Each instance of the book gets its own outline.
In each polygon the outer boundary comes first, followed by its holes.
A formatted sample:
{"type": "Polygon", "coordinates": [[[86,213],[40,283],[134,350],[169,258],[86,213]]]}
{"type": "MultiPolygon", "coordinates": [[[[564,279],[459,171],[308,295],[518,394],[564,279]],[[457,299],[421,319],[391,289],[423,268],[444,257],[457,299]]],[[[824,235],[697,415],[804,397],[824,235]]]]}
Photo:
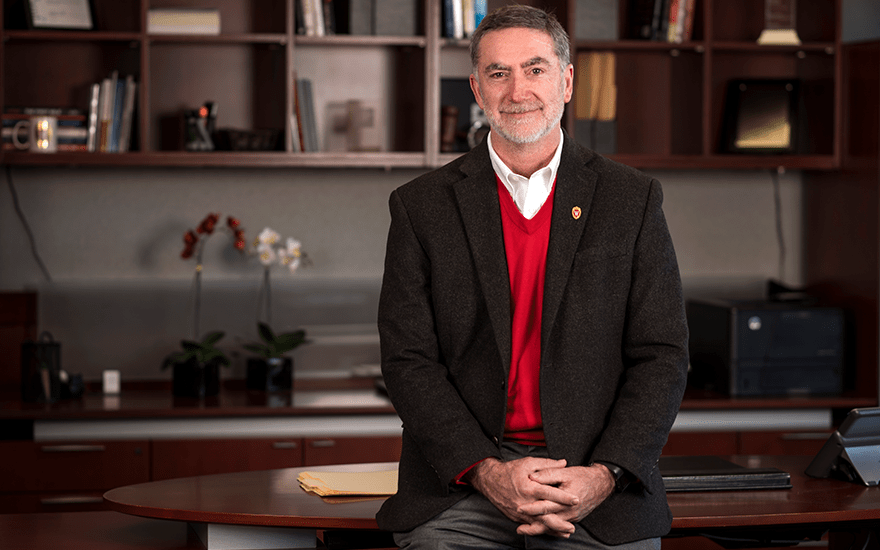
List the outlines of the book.
{"type": "Polygon", "coordinates": [[[91,85],[89,107],[87,123],[88,132],[87,145],[87,150],[93,153],[96,149],[98,134],[99,101],[101,86],[98,82],[91,85]]]}
{"type": "Polygon", "coordinates": [[[474,20],[475,28],[479,26],[484,17],[487,15],[488,9],[488,5],[487,0],[473,0],[474,10],[474,20]]]}
{"type": "Polygon", "coordinates": [[[696,4],[695,0],[683,0],[684,10],[681,37],[681,42],[690,41],[692,38],[696,4]]]}
{"type": "Polygon", "coordinates": [[[669,0],[654,0],[654,6],[652,18],[651,33],[650,39],[654,41],[665,41],[667,37],[669,0]]]}
{"type": "Polygon", "coordinates": [[[118,142],[118,152],[128,152],[130,148],[137,84],[132,75],[127,75],[125,82],[125,89],[118,142]]]}
{"type": "Polygon", "coordinates": [[[216,35],[220,34],[220,10],[207,8],[203,9],[195,8],[150,8],[147,15],[147,34],[179,34],[216,35]]]}
{"type": "Polygon", "coordinates": [[[117,78],[116,82],[115,91],[113,102],[113,110],[111,115],[110,134],[108,145],[108,152],[118,152],[120,130],[125,91],[125,80],[117,78]]]}
{"type": "Polygon", "coordinates": [[[101,152],[110,152],[110,143],[112,120],[114,108],[116,85],[118,78],[118,71],[113,70],[111,75],[102,80],[99,101],[99,113],[97,150],[101,152]]]}
{"type": "Polygon", "coordinates": [[[458,39],[464,38],[464,20],[462,0],[443,0],[443,35],[445,38],[458,39]]]}
{"type": "Polygon", "coordinates": [[[665,456],[660,458],[659,467],[667,492],[743,490],[774,489],[791,489],[790,473],[776,468],[749,468],[731,462],[717,456],[665,456]]]}
{"type": "Polygon", "coordinates": [[[463,33],[464,37],[468,37],[472,36],[476,28],[475,21],[475,16],[473,0],[461,0],[462,4],[463,18],[463,33]]]}
{"type": "Polygon", "coordinates": [[[316,127],[316,123],[313,99],[312,82],[308,79],[297,79],[297,96],[298,114],[302,135],[302,150],[305,152],[315,152],[319,151],[316,127]]]}
{"type": "Polygon", "coordinates": [[[680,41],[680,34],[679,27],[681,19],[680,16],[680,9],[684,7],[684,2],[681,0],[668,0],[668,5],[666,41],[672,43],[680,41]]]}

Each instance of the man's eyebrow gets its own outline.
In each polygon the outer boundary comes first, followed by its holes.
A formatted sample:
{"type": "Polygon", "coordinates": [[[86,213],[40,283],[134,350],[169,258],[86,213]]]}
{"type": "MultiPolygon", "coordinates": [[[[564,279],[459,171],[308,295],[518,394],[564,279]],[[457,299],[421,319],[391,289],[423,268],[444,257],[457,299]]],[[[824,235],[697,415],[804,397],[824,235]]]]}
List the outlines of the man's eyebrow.
{"type": "Polygon", "coordinates": [[[498,63],[491,63],[485,67],[484,72],[505,71],[511,70],[508,66],[498,63]]]}
{"type": "MultiPolygon", "coordinates": [[[[540,56],[536,56],[524,62],[519,66],[522,68],[526,68],[537,65],[546,64],[550,64],[547,59],[540,56]]],[[[490,63],[485,67],[484,72],[505,71],[509,71],[511,67],[500,63],[490,63]]]]}
{"type": "Polygon", "coordinates": [[[531,66],[543,64],[549,64],[549,61],[547,59],[540,56],[536,56],[521,64],[521,68],[526,68],[531,66]]]}

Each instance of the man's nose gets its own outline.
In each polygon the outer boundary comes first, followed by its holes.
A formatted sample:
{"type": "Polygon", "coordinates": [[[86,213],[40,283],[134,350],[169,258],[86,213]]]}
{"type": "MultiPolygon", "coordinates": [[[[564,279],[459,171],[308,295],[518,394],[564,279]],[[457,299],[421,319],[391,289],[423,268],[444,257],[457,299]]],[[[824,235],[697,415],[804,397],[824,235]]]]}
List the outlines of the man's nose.
{"type": "Polygon", "coordinates": [[[528,79],[523,75],[514,73],[510,80],[509,96],[512,101],[517,102],[522,101],[527,99],[530,93],[530,89],[528,79]]]}

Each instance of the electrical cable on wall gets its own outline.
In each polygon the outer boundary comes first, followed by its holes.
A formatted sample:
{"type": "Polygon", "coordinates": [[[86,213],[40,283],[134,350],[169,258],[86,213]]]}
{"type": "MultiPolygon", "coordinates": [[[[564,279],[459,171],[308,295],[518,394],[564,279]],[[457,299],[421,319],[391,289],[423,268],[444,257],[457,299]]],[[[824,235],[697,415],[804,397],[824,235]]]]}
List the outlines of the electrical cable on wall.
{"type": "Polygon", "coordinates": [[[784,283],[785,279],[786,248],[783,230],[781,197],[779,175],[784,172],[784,167],[779,167],[778,169],[770,171],[773,186],[776,232],[779,255],[778,256],[778,280],[784,283]]]}
{"type": "Polygon", "coordinates": [[[35,239],[29,224],[20,205],[18,197],[12,178],[10,165],[6,165],[6,179],[12,198],[14,209],[23,226],[28,238],[32,255],[37,263],[47,281],[52,283],[52,279],[37,249],[35,239]]]}

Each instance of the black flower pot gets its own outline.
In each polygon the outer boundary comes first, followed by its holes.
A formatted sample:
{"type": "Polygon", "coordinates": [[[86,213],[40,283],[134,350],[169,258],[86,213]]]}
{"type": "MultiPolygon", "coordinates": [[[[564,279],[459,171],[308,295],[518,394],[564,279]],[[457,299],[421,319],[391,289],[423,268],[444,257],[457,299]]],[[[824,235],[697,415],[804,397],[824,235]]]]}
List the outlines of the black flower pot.
{"type": "Polygon", "coordinates": [[[247,358],[246,389],[272,392],[273,391],[288,391],[292,389],[293,375],[293,360],[289,357],[282,357],[278,358],[247,358]]]}
{"type": "Polygon", "coordinates": [[[199,398],[215,396],[219,393],[220,381],[220,361],[212,361],[202,364],[192,359],[186,362],[173,364],[173,373],[172,392],[174,396],[199,398]]]}

